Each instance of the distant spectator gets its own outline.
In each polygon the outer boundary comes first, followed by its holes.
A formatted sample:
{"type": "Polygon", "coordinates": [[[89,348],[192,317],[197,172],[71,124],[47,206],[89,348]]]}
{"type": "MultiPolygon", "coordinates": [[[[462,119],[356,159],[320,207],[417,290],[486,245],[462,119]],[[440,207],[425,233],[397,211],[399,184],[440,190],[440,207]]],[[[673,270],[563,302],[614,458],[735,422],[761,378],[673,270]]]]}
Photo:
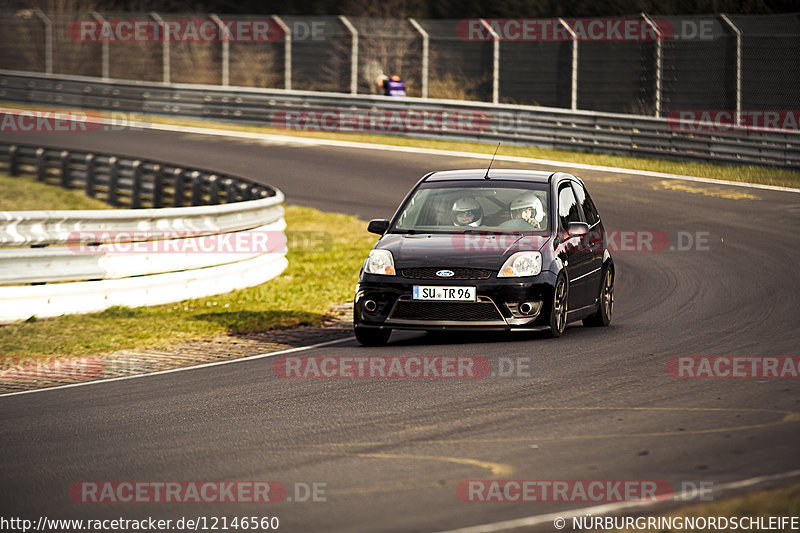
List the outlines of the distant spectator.
{"type": "Polygon", "coordinates": [[[378,86],[383,89],[385,96],[402,97],[406,96],[406,85],[396,73],[389,78],[384,75],[378,78],[378,86]]]}

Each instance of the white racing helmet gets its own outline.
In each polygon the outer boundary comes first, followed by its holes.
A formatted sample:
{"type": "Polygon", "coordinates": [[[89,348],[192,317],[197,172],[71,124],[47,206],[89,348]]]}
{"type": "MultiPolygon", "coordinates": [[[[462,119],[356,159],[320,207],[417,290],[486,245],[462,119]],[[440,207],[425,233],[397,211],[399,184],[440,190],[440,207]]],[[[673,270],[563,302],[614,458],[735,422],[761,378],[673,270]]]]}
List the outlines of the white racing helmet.
{"type": "Polygon", "coordinates": [[[483,210],[477,200],[471,197],[464,197],[455,201],[452,208],[453,223],[457,226],[462,226],[477,227],[481,225],[483,216],[483,210]]]}
{"type": "Polygon", "coordinates": [[[539,197],[534,192],[526,192],[521,195],[511,203],[510,210],[512,219],[518,218],[522,218],[522,212],[526,209],[531,209],[531,219],[535,221],[537,226],[540,225],[545,216],[545,209],[539,197]]]}

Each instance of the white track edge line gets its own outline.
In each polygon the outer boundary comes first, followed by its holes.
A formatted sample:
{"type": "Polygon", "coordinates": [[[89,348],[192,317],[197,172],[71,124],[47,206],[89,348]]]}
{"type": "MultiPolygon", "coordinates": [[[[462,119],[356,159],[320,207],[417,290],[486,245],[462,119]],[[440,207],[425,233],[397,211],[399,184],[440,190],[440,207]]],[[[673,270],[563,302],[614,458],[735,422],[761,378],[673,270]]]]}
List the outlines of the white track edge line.
{"type": "Polygon", "coordinates": [[[356,337],[345,337],[347,338],[333,340],[306,346],[302,346],[293,348],[221,361],[217,361],[195,365],[146,373],[75,383],[37,389],[0,394],[0,398],[63,389],[134,379],[199,369],[235,363],[249,361],[313,349],[347,341],[354,339],[356,337]]]}
{"type": "MultiPolygon", "coordinates": [[[[463,157],[488,160],[492,158],[491,154],[447,150],[362,142],[337,140],[274,134],[215,129],[155,123],[140,123],[136,127],[156,130],[219,136],[291,143],[367,149],[455,157],[463,157]]],[[[495,159],[499,161],[515,162],[616,173],[686,181],[794,193],[800,193],[800,188],[796,188],[683,175],[643,170],[541,159],[518,156],[508,156],[498,155],[495,159]]]]}
{"type": "MultiPolygon", "coordinates": [[[[627,509],[651,506],[668,500],[659,499],[655,501],[643,501],[614,503],[540,515],[505,521],[485,524],[440,532],[441,533],[493,533],[505,530],[512,530],[517,528],[538,526],[553,521],[559,517],[565,520],[584,515],[602,515],[627,509]]],[[[800,470],[794,470],[788,472],[761,476],[727,483],[714,487],[714,492],[753,486],[767,482],[800,476],[800,470]]],[[[685,497],[686,492],[681,492],[678,497],[685,497]]],[[[687,504],[691,502],[687,500],[687,504]]]]}
{"type": "MultiPolygon", "coordinates": [[[[182,126],[165,123],[132,122],[128,124],[128,129],[145,129],[249,139],[254,140],[266,140],[312,145],[321,145],[412,153],[453,157],[463,157],[479,159],[492,159],[489,154],[373,143],[264,133],[189,126],[182,126]]],[[[518,156],[507,156],[499,155],[494,159],[501,161],[526,163],[568,168],[644,176],[656,178],[677,180],[794,193],[800,193],[800,188],[795,188],[675,174],[652,171],[579,163],[575,163],[518,156]]],[[[86,116],[81,121],[96,124],[106,124],[106,119],[86,116]]],[[[12,111],[29,111],[15,108],[2,108],[12,111]]]]}

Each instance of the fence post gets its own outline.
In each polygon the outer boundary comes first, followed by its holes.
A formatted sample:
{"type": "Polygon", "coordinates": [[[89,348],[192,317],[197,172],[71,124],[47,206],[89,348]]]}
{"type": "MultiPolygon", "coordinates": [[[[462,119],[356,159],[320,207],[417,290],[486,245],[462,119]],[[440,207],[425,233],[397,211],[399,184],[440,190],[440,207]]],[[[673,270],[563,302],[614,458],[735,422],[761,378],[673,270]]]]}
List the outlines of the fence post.
{"type": "Polygon", "coordinates": [[[17,155],[18,149],[16,145],[11,145],[8,150],[8,174],[13,177],[18,175],[17,160],[17,155]]]}
{"type": "Polygon", "coordinates": [[[46,16],[42,10],[37,8],[34,11],[40,20],[44,23],[45,29],[45,71],[48,75],[53,73],[53,39],[52,22],[50,18],[46,16]]]}
{"type": "Polygon", "coordinates": [[[273,15],[272,18],[281,27],[284,32],[284,87],[287,91],[292,89],[292,35],[289,26],[277,15],[273,15]]]}
{"type": "Polygon", "coordinates": [[[208,177],[209,189],[209,201],[210,205],[215,205],[219,204],[219,178],[215,175],[211,175],[208,177]]]}
{"type": "Polygon", "coordinates": [[[485,19],[480,19],[483,26],[485,27],[492,37],[493,43],[493,54],[492,83],[492,103],[496,105],[499,101],[499,64],[500,58],[499,49],[500,39],[498,35],[485,19]]]}
{"type": "Polygon", "coordinates": [[[225,26],[220,17],[213,13],[209,16],[217,25],[220,31],[222,38],[222,86],[229,86],[229,63],[230,55],[229,50],[230,30],[225,26]]]}
{"type": "Polygon", "coordinates": [[[85,194],[88,197],[95,197],[95,162],[94,155],[90,153],[85,156],[86,173],[85,194]]]}
{"type": "Polygon", "coordinates": [[[113,206],[117,206],[117,200],[119,169],[119,162],[116,156],[109,157],[109,171],[108,184],[107,203],[113,206]]]}
{"type": "Polygon", "coordinates": [[[65,150],[60,153],[61,180],[61,186],[64,188],[69,188],[71,179],[70,174],[70,153],[65,150]]]}
{"type": "Polygon", "coordinates": [[[36,161],[37,173],[36,180],[43,183],[46,179],[46,165],[45,150],[42,148],[38,148],[36,151],[36,161]]]}
{"type": "Polygon", "coordinates": [[[645,21],[655,32],[657,37],[656,46],[656,84],[655,107],[655,117],[661,117],[662,111],[662,95],[663,91],[662,84],[663,61],[662,48],[662,33],[656,24],[646,13],[642,12],[641,15],[645,21]]]}
{"type": "Polygon", "coordinates": [[[131,209],[141,209],[142,172],[141,167],[141,160],[136,160],[132,162],[132,178],[131,201],[131,209]]]}
{"type": "Polygon", "coordinates": [[[191,182],[191,206],[197,206],[202,205],[202,186],[201,175],[199,171],[193,171],[190,176],[191,182]]]}
{"type": "MultiPolygon", "coordinates": [[[[102,77],[105,81],[109,79],[109,39],[103,39],[102,44],[102,77]]],[[[105,25],[105,20],[96,10],[91,12],[92,17],[102,25],[105,25]]]]}
{"type": "Polygon", "coordinates": [[[238,186],[241,195],[242,201],[247,201],[251,199],[251,194],[250,188],[247,184],[243,183],[239,183],[238,186]]]}
{"type": "Polygon", "coordinates": [[[422,52],[421,93],[422,98],[428,98],[429,68],[429,35],[414,18],[409,18],[410,24],[419,32],[422,37],[423,43],[422,52]]]}
{"type": "Polygon", "coordinates": [[[226,203],[232,203],[237,201],[237,192],[234,180],[229,178],[224,181],[226,199],[226,203]]]}
{"type": "Polygon", "coordinates": [[[163,169],[161,165],[157,164],[154,167],[152,202],[153,208],[161,208],[163,205],[163,183],[164,179],[163,174],[163,169]]]}
{"type": "Polygon", "coordinates": [[[741,31],[726,14],[723,13],[719,15],[725,22],[736,34],[736,117],[735,122],[737,126],[741,125],[742,97],[742,41],[742,35],[741,31]]]}
{"type": "Polygon", "coordinates": [[[351,85],[350,90],[351,94],[357,94],[358,82],[358,33],[356,29],[348,19],[343,14],[338,17],[351,33],[352,44],[351,45],[351,85]]]}
{"type": "Polygon", "coordinates": [[[182,169],[177,168],[173,170],[174,182],[174,186],[173,207],[183,207],[184,187],[184,174],[182,169]]]}
{"type": "Polygon", "coordinates": [[[170,42],[167,37],[166,28],[164,21],[157,12],[151,12],[150,15],[157,23],[161,25],[162,49],[162,79],[163,83],[167,84],[171,82],[170,42]]]}
{"type": "Polygon", "coordinates": [[[578,84],[578,76],[579,72],[578,65],[578,55],[579,51],[578,44],[578,36],[567,23],[563,18],[558,18],[559,21],[564,27],[570,35],[572,39],[571,76],[571,84],[570,109],[577,110],[578,84]]]}

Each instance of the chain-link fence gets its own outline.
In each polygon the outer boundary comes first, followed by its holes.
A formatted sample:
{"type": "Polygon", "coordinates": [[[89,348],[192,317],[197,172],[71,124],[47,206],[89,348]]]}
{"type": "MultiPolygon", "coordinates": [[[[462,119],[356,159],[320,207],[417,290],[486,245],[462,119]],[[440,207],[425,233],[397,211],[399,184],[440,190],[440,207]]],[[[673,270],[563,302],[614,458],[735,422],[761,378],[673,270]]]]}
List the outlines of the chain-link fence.
{"type": "Polygon", "coordinates": [[[429,36],[429,89],[428,96],[434,98],[448,98],[452,99],[490,101],[492,97],[492,79],[493,55],[491,42],[465,40],[463,35],[459,35],[458,20],[419,20],[419,24],[429,36]]]}
{"type": "Polygon", "coordinates": [[[291,88],[297,90],[336,92],[350,92],[352,35],[338,18],[330,16],[304,17],[294,16],[281,16],[280,18],[290,31],[291,61],[291,88]]]}
{"type": "Polygon", "coordinates": [[[0,68],[124,79],[368,94],[380,94],[377,81],[383,75],[397,74],[406,81],[408,96],[523,104],[659,116],[686,109],[741,110],[793,110],[800,106],[800,14],[765,16],[724,15],[656,17],[639,14],[612,19],[426,20],[320,16],[232,16],[205,14],[114,13],[106,12],[68,13],[23,9],[0,16],[0,68]]]}
{"type": "Polygon", "coordinates": [[[731,20],[741,33],[741,78],[743,107],[750,109],[781,109],[787,104],[796,109],[800,91],[800,15],[770,15],[759,17],[731,16],[731,20]]]}
{"type": "Polygon", "coordinates": [[[664,17],[680,37],[675,37],[663,43],[663,107],[665,115],[683,109],[736,109],[736,37],[734,31],[720,17],[687,16],[685,17],[664,17]]]}
{"type": "MultiPolygon", "coordinates": [[[[623,37],[618,39],[612,35],[598,39],[592,38],[587,25],[585,32],[588,39],[579,41],[578,48],[579,59],[578,68],[578,91],[577,104],[579,108],[610,112],[616,112],[647,115],[655,114],[657,94],[656,80],[657,60],[657,39],[648,38],[647,34],[628,39],[623,37]]],[[[646,29],[651,27],[640,16],[616,19],[622,24],[631,24],[646,29]]],[[[568,21],[576,32],[581,27],[578,21],[568,21]]]]}

